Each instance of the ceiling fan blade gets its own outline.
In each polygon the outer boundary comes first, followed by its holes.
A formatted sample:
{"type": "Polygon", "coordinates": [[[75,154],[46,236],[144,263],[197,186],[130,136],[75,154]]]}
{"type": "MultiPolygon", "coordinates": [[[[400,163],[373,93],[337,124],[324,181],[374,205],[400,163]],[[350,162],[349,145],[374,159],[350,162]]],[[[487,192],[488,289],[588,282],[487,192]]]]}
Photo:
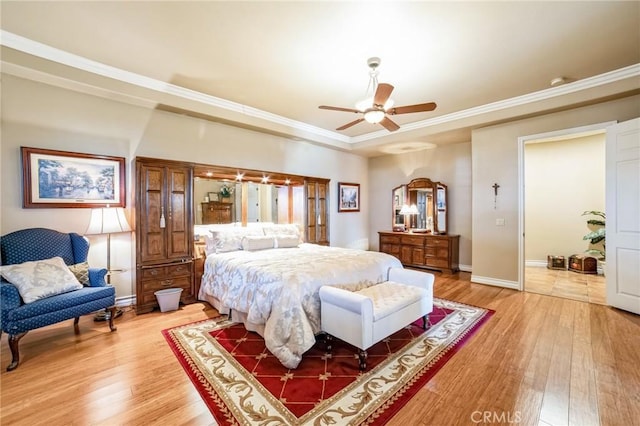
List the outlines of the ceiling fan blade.
{"type": "Polygon", "coordinates": [[[394,122],[387,117],[385,116],[379,123],[389,131],[395,131],[399,129],[400,127],[394,122]]]}
{"type": "Polygon", "coordinates": [[[426,103],[406,106],[393,107],[386,111],[390,115],[402,114],[420,112],[433,111],[437,106],[435,102],[426,103]]]}
{"type": "Polygon", "coordinates": [[[365,118],[360,118],[356,120],[346,124],[336,129],[336,130],[341,131],[339,130],[344,130],[357,124],[365,120],[363,119],[365,118]]]}
{"type": "Polygon", "coordinates": [[[321,105],[321,106],[318,107],[321,109],[338,111],[349,112],[359,113],[362,112],[356,109],[350,108],[337,107],[321,105]]]}
{"type": "Polygon", "coordinates": [[[377,105],[383,106],[389,98],[394,88],[392,85],[385,83],[378,84],[376,92],[374,96],[374,104],[377,105]]]}

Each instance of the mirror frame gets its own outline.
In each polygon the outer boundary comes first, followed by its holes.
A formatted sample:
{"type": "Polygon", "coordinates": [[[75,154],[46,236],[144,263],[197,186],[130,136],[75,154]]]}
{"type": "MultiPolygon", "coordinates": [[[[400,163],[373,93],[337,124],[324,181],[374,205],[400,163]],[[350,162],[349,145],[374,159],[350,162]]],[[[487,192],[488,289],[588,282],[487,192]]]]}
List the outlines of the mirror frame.
{"type": "MultiPolygon", "coordinates": [[[[433,181],[428,178],[415,178],[405,185],[401,185],[392,189],[392,225],[394,231],[408,231],[413,227],[403,223],[398,223],[396,219],[397,214],[397,209],[396,194],[402,197],[402,193],[399,194],[395,193],[401,189],[404,193],[404,197],[402,204],[407,204],[409,205],[417,203],[417,194],[412,198],[412,192],[416,192],[421,189],[430,189],[432,194],[430,198],[429,205],[425,208],[432,212],[433,228],[433,234],[446,234],[448,226],[448,204],[447,186],[440,182],[433,181]]],[[[411,225],[416,220],[410,216],[409,220],[411,225]]]]}

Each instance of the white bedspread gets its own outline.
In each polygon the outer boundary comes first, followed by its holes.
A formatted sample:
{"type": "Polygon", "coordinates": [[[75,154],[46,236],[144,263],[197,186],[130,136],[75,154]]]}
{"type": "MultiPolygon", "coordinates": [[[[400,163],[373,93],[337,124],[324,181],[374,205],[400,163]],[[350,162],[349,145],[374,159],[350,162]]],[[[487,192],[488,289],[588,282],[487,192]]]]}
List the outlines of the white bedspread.
{"type": "Polygon", "coordinates": [[[255,324],[264,324],[264,337],[267,348],[288,368],[296,368],[305,352],[313,346],[316,334],[320,331],[320,309],[319,288],[324,285],[338,285],[342,287],[363,288],[387,280],[388,268],[402,266],[399,260],[385,253],[306,244],[302,244],[296,248],[271,249],[256,251],[238,251],[208,255],[200,292],[200,300],[205,295],[213,296],[226,307],[246,313],[248,321],[255,324]]]}

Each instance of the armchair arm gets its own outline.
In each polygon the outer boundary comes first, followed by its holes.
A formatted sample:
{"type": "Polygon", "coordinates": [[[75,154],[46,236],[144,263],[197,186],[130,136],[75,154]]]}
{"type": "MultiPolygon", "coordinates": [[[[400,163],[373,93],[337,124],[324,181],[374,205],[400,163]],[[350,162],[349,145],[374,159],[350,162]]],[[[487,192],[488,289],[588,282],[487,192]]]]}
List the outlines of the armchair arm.
{"type": "MultiPolygon", "coordinates": [[[[6,319],[12,311],[23,304],[19,293],[17,287],[4,280],[0,280],[0,327],[4,327],[10,322],[6,319]]],[[[2,328],[3,331],[9,331],[2,328]]]]}
{"type": "Polygon", "coordinates": [[[107,286],[105,279],[107,273],[107,269],[103,268],[89,268],[89,287],[98,287],[107,286]]]}
{"type": "Polygon", "coordinates": [[[0,281],[0,295],[1,307],[2,313],[12,310],[22,305],[22,300],[17,288],[12,284],[4,280],[0,281]]]}

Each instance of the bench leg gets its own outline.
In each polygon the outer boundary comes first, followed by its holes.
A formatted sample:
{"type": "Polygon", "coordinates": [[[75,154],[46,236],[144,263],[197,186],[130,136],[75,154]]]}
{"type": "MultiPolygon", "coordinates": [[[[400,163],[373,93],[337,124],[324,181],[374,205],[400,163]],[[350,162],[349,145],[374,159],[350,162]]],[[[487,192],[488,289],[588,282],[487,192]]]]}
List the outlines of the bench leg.
{"type": "Polygon", "coordinates": [[[366,350],[364,350],[360,349],[359,352],[358,357],[359,355],[359,367],[361,371],[364,371],[366,368],[366,362],[367,354],[366,350]]]}
{"type": "Polygon", "coordinates": [[[422,317],[422,327],[425,331],[428,328],[427,325],[429,321],[429,315],[427,314],[422,317]]]}
{"type": "Polygon", "coordinates": [[[24,332],[16,335],[9,335],[9,346],[11,350],[12,356],[12,361],[8,367],[7,366],[7,371],[11,371],[17,368],[19,361],[19,342],[21,338],[25,336],[28,332],[24,332]]]}
{"type": "Polygon", "coordinates": [[[333,336],[331,336],[331,335],[327,333],[326,332],[324,342],[325,340],[325,347],[326,353],[330,353],[329,354],[332,352],[332,346],[333,336]]]}

